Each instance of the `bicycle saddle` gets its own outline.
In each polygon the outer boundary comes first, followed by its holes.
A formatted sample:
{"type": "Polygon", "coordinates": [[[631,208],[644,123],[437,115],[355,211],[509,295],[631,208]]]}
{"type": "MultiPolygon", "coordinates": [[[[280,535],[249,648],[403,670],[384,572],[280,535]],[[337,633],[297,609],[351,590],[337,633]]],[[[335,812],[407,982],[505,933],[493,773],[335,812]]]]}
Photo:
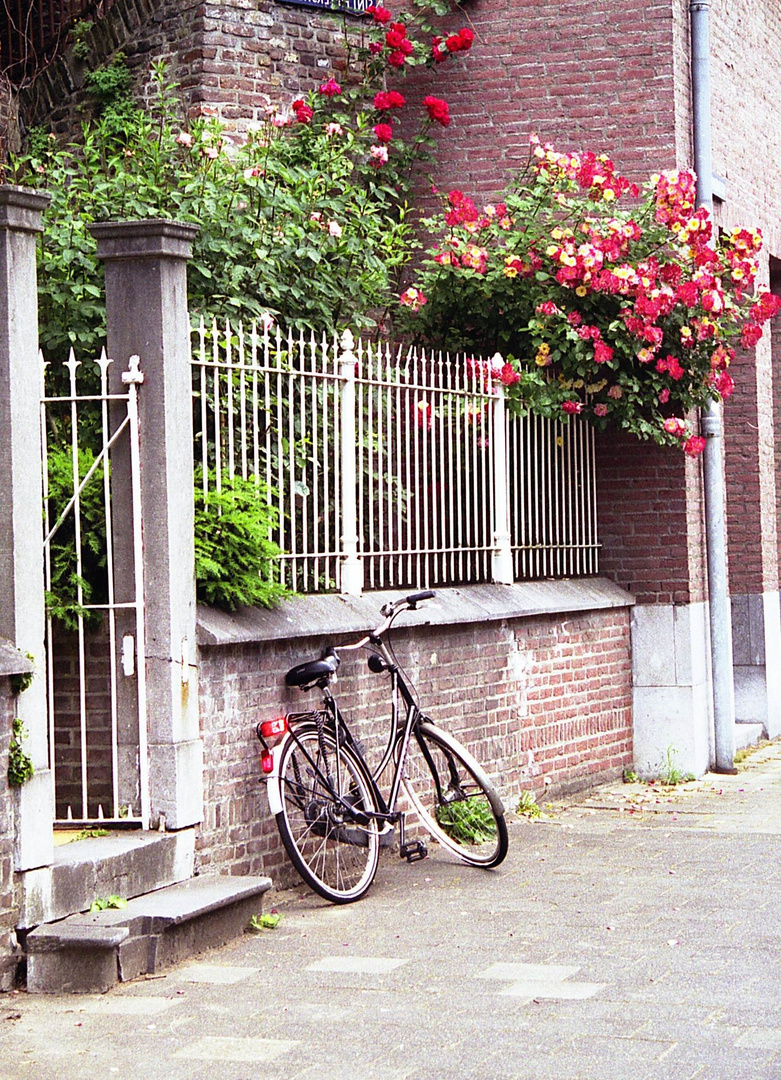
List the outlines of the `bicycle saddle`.
{"type": "Polygon", "coordinates": [[[310,661],[297,665],[288,671],[285,677],[285,681],[288,686],[304,686],[315,683],[320,680],[327,679],[337,671],[339,660],[335,653],[331,653],[320,659],[310,661]]]}

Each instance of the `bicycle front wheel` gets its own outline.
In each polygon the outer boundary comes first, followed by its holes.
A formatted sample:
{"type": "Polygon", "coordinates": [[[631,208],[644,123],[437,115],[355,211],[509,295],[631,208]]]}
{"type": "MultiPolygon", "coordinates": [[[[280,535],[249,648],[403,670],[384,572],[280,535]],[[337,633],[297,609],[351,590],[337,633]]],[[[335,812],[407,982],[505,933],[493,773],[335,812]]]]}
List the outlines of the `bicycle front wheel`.
{"type": "Polygon", "coordinates": [[[305,882],[318,894],[333,903],[349,903],[362,897],[370,886],[377,870],[379,850],[379,832],[376,818],[368,816],[377,811],[372,783],[363,764],[348,747],[340,746],[337,758],[335,736],[327,731],[320,733],[314,728],[296,731],[296,738],[290,738],[282,753],[280,764],[282,811],[276,815],[277,826],[290,859],[305,882]]]}
{"type": "Polygon", "coordinates": [[[411,734],[403,771],[402,782],[405,792],[425,828],[442,846],[456,854],[467,863],[484,868],[498,866],[506,856],[508,848],[508,835],[502,803],[490,780],[469,752],[447,733],[424,721],[418,724],[411,734]]]}

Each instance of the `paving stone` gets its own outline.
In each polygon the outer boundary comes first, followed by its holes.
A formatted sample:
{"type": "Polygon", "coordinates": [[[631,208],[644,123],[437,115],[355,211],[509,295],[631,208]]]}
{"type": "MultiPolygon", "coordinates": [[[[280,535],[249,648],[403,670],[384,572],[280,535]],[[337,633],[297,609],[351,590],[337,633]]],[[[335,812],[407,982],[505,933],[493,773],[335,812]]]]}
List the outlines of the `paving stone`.
{"type": "Polygon", "coordinates": [[[212,1062],[232,1061],[258,1063],[271,1061],[284,1055],[290,1054],[298,1045],[295,1041],[261,1038],[203,1036],[194,1043],[175,1052],[174,1057],[179,1059],[202,1060],[212,1062]]]}
{"type": "Polygon", "coordinates": [[[176,975],[179,979],[195,983],[208,983],[220,985],[229,985],[241,982],[258,974],[260,969],[256,967],[245,967],[209,964],[190,964],[177,970],[176,975]]]}
{"type": "Polygon", "coordinates": [[[307,966],[307,971],[368,974],[379,975],[388,974],[408,961],[404,959],[396,959],[376,957],[343,957],[326,957],[307,966]]]}
{"type": "Polygon", "coordinates": [[[584,805],[591,795],[576,796],[557,805],[548,822],[510,821],[511,847],[506,864],[490,874],[447,863],[437,855],[409,866],[384,853],[375,884],[362,902],[335,909],[300,888],[273,898],[282,918],[277,931],[240,938],[210,955],[210,963],[176,967],[165,978],[122,985],[101,999],[7,995],[0,998],[0,1080],[106,1080],[259,1080],[442,1080],[690,1080],[780,1080],[781,1043],[779,865],[777,835],[766,821],[781,819],[781,770],[751,771],[752,789],[739,792],[740,778],[722,796],[696,788],[641,819],[620,811],[621,786],[600,793],[601,809],[584,805]],[[723,818],[734,810],[743,832],[726,833],[710,828],[715,804],[723,818]],[[290,1045],[270,1060],[255,1056],[290,1045]],[[528,996],[537,986],[558,996],[528,996]]]}

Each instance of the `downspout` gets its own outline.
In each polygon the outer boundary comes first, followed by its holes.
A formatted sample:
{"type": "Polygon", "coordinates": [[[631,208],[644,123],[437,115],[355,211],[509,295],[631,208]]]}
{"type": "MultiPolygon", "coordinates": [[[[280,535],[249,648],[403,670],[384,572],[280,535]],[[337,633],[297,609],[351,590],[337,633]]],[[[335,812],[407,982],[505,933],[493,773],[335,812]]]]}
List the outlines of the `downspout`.
{"type": "MultiPolygon", "coordinates": [[[[715,760],[711,768],[718,773],[735,774],[734,759],[735,713],[731,623],[727,569],[722,407],[721,402],[711,401],[701,416],[702,432],[706,439],[703,462],[712,680],[715,760]]],[[[690,0],[692,108],[694,163],[697,179],[697,203],[713,215],[709,22],[710,0],[690,0]]]]}

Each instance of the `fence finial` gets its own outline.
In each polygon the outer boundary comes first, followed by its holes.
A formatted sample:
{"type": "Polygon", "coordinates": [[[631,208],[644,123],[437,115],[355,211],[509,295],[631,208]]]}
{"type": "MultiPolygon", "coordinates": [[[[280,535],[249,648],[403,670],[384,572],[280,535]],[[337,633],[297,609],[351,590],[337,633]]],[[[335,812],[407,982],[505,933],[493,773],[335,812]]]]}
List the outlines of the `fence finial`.
{"type": "Polygon", "coordinates": [[[144,375],[140,368],[140,357],[137,355],[133,355],[129,358],[128,365],[128,370],[122,373],[121,379],[123,384],[127,385],[140,384],[144,382],[144,375]]]}
{"type": "Polygon", "coordinates": [[[353,335],[350,329],[345,329],[340,338],[340,347],[342,354],[342,359],[345,359],[344,354],[348,354],[351,356],[354,354],[355,340],[353,335]]]}

